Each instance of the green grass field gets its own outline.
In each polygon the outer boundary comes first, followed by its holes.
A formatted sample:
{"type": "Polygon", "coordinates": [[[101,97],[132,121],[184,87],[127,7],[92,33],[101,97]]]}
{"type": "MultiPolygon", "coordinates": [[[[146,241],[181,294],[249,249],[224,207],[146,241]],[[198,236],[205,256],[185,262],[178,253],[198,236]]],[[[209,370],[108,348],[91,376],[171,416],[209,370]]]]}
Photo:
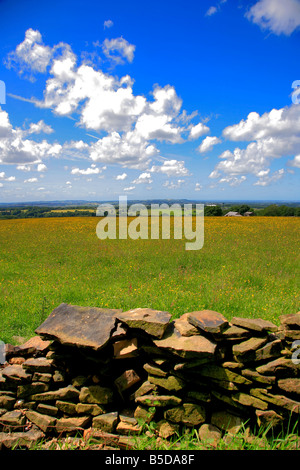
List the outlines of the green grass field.
{"type": "Polygon", "coordinates": [[[205,218],[205,232],[204,247],[198,251],[185,251],[185,240],[99,240],[96,235],[97,218],[93,217],[2,220],[0,224],[0,340],[13,343],[16,335],[28,338],[34,335],[34,331],[56,306],[63,302],[80,305],[127,309],[145,307],[170,311],[174,318],[188,311],[207,309],[219,311],[229,319],[235,316],[265,318],[277,323],[281,314],[294,313],[300,311],[299,264],[300,219],[291,217],[228,218],[218,217],[205,218]]]}

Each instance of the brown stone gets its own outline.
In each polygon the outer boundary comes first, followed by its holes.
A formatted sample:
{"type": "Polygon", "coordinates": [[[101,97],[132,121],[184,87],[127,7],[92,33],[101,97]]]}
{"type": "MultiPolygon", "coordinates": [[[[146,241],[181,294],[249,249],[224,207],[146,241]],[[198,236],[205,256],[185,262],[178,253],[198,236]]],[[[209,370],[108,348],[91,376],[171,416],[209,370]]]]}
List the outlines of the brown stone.
{"type": "Polygon", "coordinates": [[[148,308],[139,308],[123,312],[117,315],[117,318],[131,328],[136,329],[140,329],[152,336],[156,338],[161,338],[163,335],[169,323],[171,316],[168,312],[164,311],[155,310],[148,308]]]}
{"type": "Polygon", "coordinates": [[[264,389],[252,389],[251,388],[250,393],[252,395],[276,406],[284,409],[290,412],[295,412],[293,413],[299,414],[300,410],[300,402],[291,399],[282,395],[276,395],[272,394],[266,390],[264,389]]]}
{"type": "Polygon", "coordinates": [[[188,321],[194,326],[205,332],[209,333],[218,334],[228,327],[229,323],[227,319],[221,314],[217,312],[209,310],[205,310],[201,311],[197,311],[188,313],[188,321]]]}
{"type": "Polygon", "coordinates": [[[78,399],[79,395],[79,391],[74,387],[70,385],[69,386],[61,388],[60,389],[46,392],[32,395],[30,400],[36,401],[40,401],[44,402],[60,400],[74,400],[78,399]]]}
{"type": "Polygon", "coordinates": [[[114,308],[114,310],[101,308],[76,306],[63,303],[56,308],[44,322],[41,326],[36,329],[36,333],[44,338],[57,340],[62,344],[83,347],[88,347],[97,350],[102,349],[109,341],[116,324],[116,315],[122,311],[114,308]]]}
{"type": "Polygon", "coordinates": [[[76,413],[80,415],[82,414],[86,415],[97,416],[106,413],[106,410],[102,407],[96,404],[77,403],[76,406],[76,413]]]}
{"type": "Polygon", "coordinates": [[[255,338],[255,337],[247,340],[241,343],[237,344],[236,344],[232,347],[232,351],[235,359],[242,362],[248,361],[252,361],[253,360],[255,356],[254,351],[255,351],[265,345],[267,341],[267,338],[255,338]]]}
{"type": "Polygon", "coordinates": [[[35,447],[37,443],[44,439],[45,435],[42,431],[34,429],[30,429],[29,431],[23,432],[18,432],[10,433],[0,432],[0,448],[1,450],[1,445],[8,449],[24,448],[30,449],[35,447]]]}
{"type": "Polygon", "coordinates": [[[123,374],[117,378],[114,382],[119,392],[122,393],[130,388],[141,380],[137,373],[132,369],[123,372],[123,374]]]}
{"type": "Polygon", "coordinates": [[[27,410],[29,411],[26,411],[26,415],[27,419],[33,423],[38,427],[44,432],[46,433],[54,429],[56,422],[56,418],[48,415],[42,414],[36,411],[31,410],[27,410]]]}
{"type": "Polygon", "coordinates": [[[157,424],[157,430],[160,437],[164,439],[168,439],[178,433],[180,428],[178,424],[173,423],[169,422],[166,420],[160,420],[157,424]]]}
{"type": "Polygon", "coordinates": [[[244,406],[248,406],[256,408],[256,409],[265,410],[268,408],[268,404],[264,401],[258,398],[252,396],[245,393],[238,393],[231,396],[232,400],[235,401],[244,406]]]}
{"type": "Polygon", "coordinates": [[[300,378],[291,378],[293,379],[286,378],[288,379],[284,379],[278,380],[278,387],[282,390],[289,393],[294,394],[296,394],[300,396],[300,378]]]}
{"type": "Polygon", "coordinates": [[[2,376],[15,383],[28,382],[29,382],[32,376],[32,375],[25,371],[22,365],[9,365],[2,370],[2,376]]]}
{"type": "Polygon", "coordinates": [[[267,411],[260,410],[256,410],[257,422],[259,426],[262,426],[270,428],[274,428],[276,427],[284,421],[284,418],[277,413],[273,410],[265,410],[267,411]]]}
{"type": "Polygon", "coordinates": [[[32,358],[28,359],[24,362],[22,366],[26,371],[31,373],[38,372],[47,373],[51,372],[52,366],[52,361],[43,357],[39,357],[37,358],[32,358]]]}
{"type": "Polygon", "coordinates": [[[20,411],[18,410],[14,410],[12,411],[8,411],[4,414],[1,417],[1,423],[4,427],[5,432],[6,431],[16,431],[23,430],[26,422],[26,418],[24,414],[20,411]]]}
{"type": "Polygon", "coordinates": [[[239,432],[242,426],[242,420],[240,417],[233,414],[225,410],[224,411],[220,411],[214,412],[212,414],[211,420],[211,424],[222,430],[232,434],[235,434],[239,432]]]}
{"type": "Polygon", "coordinates": [[[198,328],[197,328],[191,324],[188,320],[189,313],[185,313],[179,318],[174,320],[174,324],[176,329],[179,331],[182,336],[190,336],[197,335],[201,334],[198,328]]]}
{"type": "Polygon", "coordinates": [[[111,433],[115,432],[116,427],[118,420],[118,413],[116,412],[109,412],[111,413],[107,413],[94,417],[92,423],[92,427],[98,429],[100,429],[105,432],[111,433]]]}
{"type": "Polygon", "coordinates": [[[154,340],[155,345],[162,350],[169,352],[181,357],[189,359],[190,358],[207,358],[208,360],[213,357],[216,349],[216,344],[203,336],[199,335],[191,336],[190,337],[182,336],[178,330],[174,326],[174,324],[170,324],[163,338],[159,340],[154,340]]]}
{"type": "Polygon", "coordinates": [[[0,397],[0,409],[4,409],[9,411],[12,410],[16,401],[15,397],[9,396],[11,395],[1,394],[0,397]]]}
{"type": "Polygon", "coordinates": [[[198,370],[201,376],[208,378],[214,379],[220,381],[224,381],[236,383],[241,384],[250,385],[252,382],[248,379],[237,373],[229,369],[215,365],[207,365],[198,370]]]}
{"type": "Polygon", "coordinates": [[[40,393],[48,391],[49,387],[49,385],[43,382],[32,382],[32,383],[21,385],[18,386],[17,391],[17,395],[18,399],[24,398],[31,395],[36,393],[40,393]]]}
{"type": "Polygon", "coordinates": [[[175,376],[161,377],[156,376],[148,375],[148,380],[152,383],[169,391],[173,392],[178,391],[184,388],[185,384],[183,380],[178,377],[175,376]]]}
{"type": "Polygon", "coordinates": [[[284,325],[290,329],[299,330],[300,328],[300,312],[299,312],[295,314],[289,314],[280,316],[280,321],[281,325],[284,325]]]}
{"type": "Polygon", "coordinates": [[[91,416],[85,416],[81,417],[77,417],[61,418],[56,422],[56,430],[58,433],[65,432],[74,432],[82,430],[88,426],[91,420],[91,416]]]}
{"type": "Polygon", "coordinates": [[[49,347],[51,343],[51,341],[44,340],[39,336],[34,336],[24,343],[19,346],[18,345],[18,350],[19,354],[26,355],[40,353],[45,353],[49,347]]]}
{"type": "Polygon", "coordinates": [[[200,440],[204,445],[209,446],[215,448],[217,447],[219,442],[222,437],[222,433],[220,429],[217,427],[211,424],[202,424],[200,428],[198,432],[198,433],[200,440]]]}
{"type": "Polygon", "coordinates": [[[256,368],[256,371],[261,374],[281,376],[285,376],[294,377],[298,375],[299,367],[295,364],[293,362],[290,358],[281,357],[279,358],[260,366],[256,368]]]}
{"type": "Polygon", "coordinates": [[[130,400],[134,400],[139,397],[144,395],[149,394],[149,392],[153,391],[157,389],[156,385],[152,384],[147,380],[130,396],[130,400]]]}
{"type": "Polygon", "coordinates": [[[143,422],[149,423],[153,420],[155,415],[156,409],[154,409],[154,410],[150,407],[137,406],[134,413],[134,418],[138,420],[145,421],[143,422]]]}
{"type": "Polygon", "coordinates": [[[135,355],[138,355],[138,343],[136,338],[132,338],[134,339],[127,339],[115,342],[113,345],[114,354],[114,358],[119,359],[126,359],[137,356],[135,355]]]}
{"type": "Polygon", "coordinates": [[[255,331],[260,332],[265,332],[270,331],[275,332],[279,329],[276,325],[269,321],[258,318],[258,319],[247,318],[233,317],[231,321],[232,324],[246,329],[255,331]]]}

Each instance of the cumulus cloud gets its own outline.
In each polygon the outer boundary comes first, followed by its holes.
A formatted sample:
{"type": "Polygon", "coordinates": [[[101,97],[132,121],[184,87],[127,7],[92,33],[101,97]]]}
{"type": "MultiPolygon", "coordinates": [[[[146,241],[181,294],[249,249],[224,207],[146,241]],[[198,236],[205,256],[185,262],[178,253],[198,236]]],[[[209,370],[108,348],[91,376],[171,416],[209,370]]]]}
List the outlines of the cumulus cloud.
{"type": "Polygon", "coordinates": [[[215,137],[207,136],[202,142],[198,148],[197,149],[200,153],[204,153],[210,151],[213,147],[215,145],[219,143],[221,143],[221,141],[219,138],[215,137]]]}
{"type": "Polygon", "coordinates": [[[136,46],[130,43],[125,39],[121,37],[108,40],[110,39],[105,39],[102,45],[102,49],[105,56],[112,61],[117,64],[123,64],[125,59],[131,63],[134,58],[134,54],[136,46]]]}
{"type": "Polygon", "coordinates": [[[22,130],[17,128],[13,128],[10,122],[9,117],[7,112],[2,110],[0,106],[0,163],[13,163],[19,165],[19,169],[27,169],[29,164],[39,164],[43,158],[60,156],[59,155],[62,149],[61,145],[57,143],[50,143],[45,140],[38,142],[27,138],[28,130],[22,130]]]}
{"type": "MultiPolygon", "coordinates": [[[[216,166],[210,175],[211,178],[221,178],[223,177],[232,178],[245,175],[250,174],[257,176],[259,185],[266,185],[277,179],[277,172],[273,177],[269,177],[262,179],[262,175],[268,175],[268,171],[272,160],[300,154],[300,108],[297,104],[292,106],[280,109],[274,109],[269,112],[262,115],[253,112],[248,115],[247,119],[224,129],[223,136],[232,141],[251,142],[244,148],[236,148],[232,151],[226,150],[219,157],[221,160],[216,166]]],[[[280,177],[285,174],[279,173],[280,177]]]]}
{"type": "Polygon", "coordinates": [[[86,169],[73,168],[71,171],[71,174],[76,175],[76,174],[85,175],[100,174],[102,171],[102,169],[100,169],[93,165],[93,166],[90,167],[86,169]]]}
{"type": "Polygon", "coordinates": [[[121,181],[126,179],[128,175],[125,173],[121,174],[116,176],[116,180],[120,180],[121,181]]]}
{"type": "Polygon", "coordinates": [[[141,173],[134,181],[131,182],[134,184],[141,184],[143,183],[150,184],[154,181],[151,178],[151,174],[148,172],[143,172],[145,173],[141,173]]]}
{"type": "Polygon", "coordinates": [[[38,179],[34,177],[32,178],[31,178],[24,180],[24,183],[34,183],[38,181],[38,179]]]}
{"type": "Polygon", "coordinates": [[[262,29],[270,31],[277,35],[283,34],[289,36],[300,27],[300,4],[299,0],[260,0],[254,4],[246,14],[247,18],[254,23],[259,25],[262,29]]]}
{"type": "Polygon", "coordinates": [[[54,132],[54,131],[50,125],[44,124],[46,123],[42,120],[41,120],[37,123],[31,123],[29,128],[27,132],[29,134],[37,134],[41,133],[50,134],[54,132]]]}
{"type": "Polygon", "coordinates": [[[181,179],[178,179],[176,182],[167,180],[167,181],[163,183],[163,187],[165,187],[172,190],[174,189],[178,189],[184,184],[185,180],[181,179]]]}
{"type": "Polygon", "coordinates": [[[189,138],[192,139],[197,139],[201,136],[209,132],[210,128],[202,123],[200,123],[196,125],[191,127],[190,131],[190,135],[189,138]]]}
{"type": "Polygon", "coordinates": [[[163,165],[159,166],[154,166],[149,170],[152,172],[159,172],[168,176],[185,176],[189,175],[189,171],[185,168],[185,164],[184,161],[179,161],[174,159],[172,160],[167,160],[163,162],[163,165]]]}
{"type": "Polygon", "coordinates": [[[14,181],[17,179],[13,176],[7,177],[5,172],[0,172],[0,180],[10,182],[14,181]]]}
{"type": "Polygon", "coordinates": [[[113,21],[111,20],[108,20],[104,21],[104,29],[109,28],[111,28],[113,25],[113,21]]]}
{"type": "Polygon", "coordinates": [[[202,189],[202,185],[200,183],[196,183],[195,186],[195,191],[200,191],[202,189]]]}

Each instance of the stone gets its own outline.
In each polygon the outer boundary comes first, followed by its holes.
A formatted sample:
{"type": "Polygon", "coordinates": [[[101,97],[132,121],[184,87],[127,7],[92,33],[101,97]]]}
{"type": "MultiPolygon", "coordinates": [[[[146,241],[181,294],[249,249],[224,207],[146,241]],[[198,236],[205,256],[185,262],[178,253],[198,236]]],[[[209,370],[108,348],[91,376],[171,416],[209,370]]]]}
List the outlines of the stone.
{"type": "Polygon", "coordinates": [[[99,406],[100,405],[94,404],[79,403],[77,404],[76,405],[76,413],[80,415],[81,414],[95,416],[101,415],[107,412],[104,410],[104,408],[99,406]]]}
{"type": "Polygon", "coordinates": [[[12,410],[16,401],[17,400],[13,397],[8,395],[1,394],[0,397],[0,409],[4,409],[9,411],[12,410]]]}
{"type": "Polygon", "coordinates": [[[250,380],[263,384],[267,385],[271,385],[275,384],[276,380],[276,377],[274,376],[266,376],[258,373],[257,371],[249,369],[245,369],[241,371],[242,375],[249,379],[250,380]]]}
{"type": "Polygon", "coordinates": [[[157,389],[156,385],[155,385],[147,380],[134,392],[134,393],[130,395],[130,400],[134,400],[139,397],[145,395],[150,393],[148,392],[154,391],[157,389]]]}
{"type": "Polygon", "coordinates": [[[48,383],[50,382],[52,378],[52,374],[48,373],[35,372],[33,375],[32,380],[34,382],[39,382],[48,383]]]}
{"type": "Polygon", "coordinates": [[[43,357],[39,357],[37,358],[32,358],[28,359],[24,362],[22,366],[26,371],[31,373],[38,372],[48,373],[51,372],[52,366],[52,361],[43,357]]]}
{"type": "Polygon", "coordinates": [[[97,404],[104,405],[112,402],[113,400],[113,392],[110,388],[99,386],[101,385],[93,385],[86,387],[82,387],[80,393],[79,397],[79,401],[82,403],[97,404]]]}
{"type": "Polygon", "coordinates": [[[217,427],[211,424],[202,424],[200,428],[199,427],[198,435],[201,442],[206,446],[210,446],[214,448],[216,448],[217,447],[219,442],[222,437],[222,433],[220,429],[217,427]]]}
{"type": "Polygon", "coordinates": [[[19,346],[18,347],[18,354],[23,355],[31,355],[39,353],[45,353],[48,349],[51,343],[51,341],[44,340],[39,336],[34,336],[24,343],[19,346]]]}
{"type": "Polygon", "coordinates": [[[267,411],[260,410],[256,410],[255,413],[257,417],[257,422],[259,426],[261,426],[266,427],[271,429],[276,427],[284,421],[284,418],[273,410],[265,410],[267,411]]]}
{"type": "Polygon", "coordinates": [[[56,420],[56,418],[48,415],[42,414],[36,411],[31,410],[27,410],[26,413],[26,418],[44,432],[47,433],[51,431],[55,428],[56,420]]]}
{"type": "Polygon", "coordinates": [[[258,319],[247,318],[233,317],[231,321],[232,324],[246,329],[258,332],[269,332],[267,331],[275,332],[279,329],[276,325],[269,321],[258,318],[258,319]]]}
{"type": "Polygon", "coordinates": [[[76,388],[71,385],[69,385],[69,386],[61,388],[60,389],[46,392],[32,395],[30,400],[37,401],[41,401],[43,402],[61,400],[77,400],[79,397],[79,392],[76,388]]]}
{"type": "Polygon", "coordinates": [[[98,429],[100,429],[105,432],[111,433],[115,432],[116,427],[118,420],[118,413],[116,412],[109,412],[111,413],[107,413],[94,417],[92,423],[92,427],[98,429]]]}
{"type": "Polygon", "coordinates": [[[164,439],[168,439],[178,433],[179,433],[180,426],[177,424],[169,422],[166,420],[160,420],[157,424],[157,429],[159,437],[163,438],[164,439]]]}
{"type": "Polygon", "coordinates": [[[165,377],[168,375],[166,371],[162,370],[161,368],[156,365],[151,364],[147,363],[142,367],[149,373],[147,374],[155,375],[161,377],[165,377]]]}
{"type": "Polygon", "coordinates": [[[47,404],[39,403],[37,407],[36,411],[42,414],[47,415],[54,417],[56,416],[58,412],[58,408],[55,406],[47,404]]]}
{"type": "Polygon", "coordinates": [[[65,375],[63,371],[55,370],[53,374],[53,382],[57,384],[63,384],[61,383],[65,382],[65,375]]]}
{"type": "Polygon", "coordinates": [[[19,399],[24,398],[36,393],[40,393],[48,391],[49,387],[50,386],[46,383],[42,382],[32,382],[32,383],[21,385],[18,386],[17,391],[17,396],[19,399]]]}
{"type": "Polygon", "coordinates": [[[205,407],[197,404],[191,403],[184,403],[183,405],[173,408],[169,409],[164,412],[164,417],[165,419],[174,423],[185,425],[189,427],[197,426],[205,422],[206,418],[206,411],[205,407]]]}
{"type": "Polygon", "coordinates": [[[130,388],[141,380],[137,373],[132,369],[124,371],[124,373],[115,380],[114,383],[121,394],[130,388]]]}
{"type": "Polygon", "coordinates": [[[212,424],[223,431],[227,432],[231,434],[235,434],[239,432],[242,427],[242,420],[240,416],[237,416],[233,414],[226,410],[221,410],[223,411],[217,411],[212,413],[211,420],[211,424],[212,424]]]}
{"type": "Polygon", "coordinates": [[[26,422],[26,418],[24,414],[20,411],[18,410],[14,410],[12,411],[8,411],[4,414],[1,417],[1,424],[4,428],[4,431],[8,431],[7,432],[23,430],[24,427],[26,422]]]}
{"type": "Polygon", "coordinates": [[[268,408],[268,404],[264,401],[258,398],[252,396],[245,393],[238,393],[231,396],[232,400],[237,402],[244,406],[248,406],[256,408],[256,409],[265,410],[268,408]]]}
{"type": "Polygon", "coordinates": [[[272,394],[265,389],[251,389],[250,394],[265,401],[283,409],[289,412],[296,413],[300,414],[300,402],[291,399],[283,395],[276,395],[272,394]]]}
{"type": "Polygon", "coordinates": [[[199,335],[201,334],[199,330],[199,329],[194,326],[188,321],[188,317],[189,313],[185,313],[179,318],[174,320],[174,324],[176,329],[179,331],[182,336],[188,336],[199,335]]]}
{"type": "Polygon", "coordinates": [[[236,383],[241,384],[250,385],[252,382],[248,379],[237,373],[229,369],[215,365],[208,365],[199,369],[198,373],[202,376],[208,378],[214,379],[220,381],[224,381],[236,383]]]}
{"type": "Polygon", "coordinates": [[[278,339],[267,343],[261,348],[257,349],[255,352],[255,361],[265,361],[273,358],[273,359],[280,356],[281,354],[282,347],[282,343],[280,339],[278,339]]]}
{"type": "Polygon", "coordinates": [[[247,361],[253,361],[255,357],[255,356],[254,352],[258,349],[265,345],[267,341],[267,338],[257,338],[253,337],[241,343],[233,345],[232,350],[234,357],[237,361],[243,362],[247,361]]]}
{"type": "Polygon", "coordinates": [[[140,329],[142,330],[151,336],[157,338],[162,338],[163,335],[170,321],[171,317],[169,313],[165,311],[155,310],[148,308],[137,308],[117,315],[118,320],[124,323],[129,327],[133,329],[140,329]]]}
{"type": "Polygon", "coordinates": [[[290,358],[281,357],[277,359],[262,365],[256,368],[256,371],[261,374],[280,376],[284,376],[293,377],[298,375],[299,371],[299,367],[295,364],[293,362],[290,358]]]}
{"type": "Polygon", "coordinates": [[[17,384],[23,382],[29,382],[33,376],[25,370],[24,369],[21,365],[9,365],[2,370],[2,376],[10,381],[11,381],[17,384]]]}
{"type": "Polygon", "coordinates": [[[137,406],[137,407],[134,412],[134,418],[138,421],[140,420],[144,422],[149,424],[154,418],[156,411],[156,409],[151,407],[149,407],[137,406]]]}
{"type": "Polygon", "coordinates": [[[136,338],[132,338],[134,339],[127,339],[119,341],[118,341],[113,344],[114,358],[119,359],[126,359],[137,356],[138,354],[138,342],[136,338]]]}
{"type": "Polygon", "coordinates": [[[293,379],[286,378],[288,379],[284,379],[278,380],[278,387],[282,390],[288,393],[295,394],[300,396],[300,378],[291,378],[293,379]]]}
{"type": "Polygon", "coordinates": [[[299,330],[300,328],[300,312],[299,312],[295,314],[290,314],[279,316],[281,325],[284,325],[290,329],[295,330],[299,330]]]}
{"type": "Polygon", "coordinates": [[[82,387],[88,381],[88,377],[83,375],[81,375],[73,378],[71,382],[74,387],[82,387]]]}
{"type": "Polygon", "coordinates": [[[185,384],[183,380],[178,377],[170,375],[167,377],[160,377],[156,376],[148,375],[148,380],[152,383],[169,391],[178,391],[184,388],[185,384]]]}
{"type": "Polygon", "coordinates": [[[205,403],[210,403],[211,401],[211,396],[209,392],[204,391],[190,390],[192,391],[188,391],[186,395],[189,402],[190,401],[197,401],[205,403]]]}
{"type": "Polygon", "coordinates": [[[58,306],[42,324],[36,329],[36,333],[46,339],[56,340],[63,344],[81,347],[88,347],[97,351],[103,348],[109,341],[116,324],[116,315],[122,311],[118,309],[108,309],[92,307],[82,307],[63,303],[58,306]]]}
{"type": "Polygon", "coordinates": [[[80,431],[86,428],[89,424],[91,420],[91,416],[84,416],[82,417],[75,417],[61,418],[56,421],[56,430],[58,433],[65,432],[73,432],[80,431]]]}
{"type": "Polygon", "coordinates": [[[200,335],[190,336],[191,337],[182,336],[179,331],[175,328],[174,324],[170,324],[163,338],[158,340],[154,340],[155,345],[162,350],[166,351],[181,357],[189,359],[190,358],[207,358],[207,360],[211,359],[214,356],[216,348],[216,344],[205,337],[200,335]]]}
{"type": "Polygon", "coordinates": [[[56,407],[62,412],[68,415],[70,415],[72,416],[77,414],[77,404],[75,403],[65,401],[57,400],[55,404],[56,407]]]}
{"type": "Polygon", "coordinates": [[[217,312],[209,310],[205,310],[201,311],[197,311],[188,313],[187,317],[189,322],[194,326],[207,333],[219,334],[228,327],[229,323],[227,319],[221,314],[217,312]]]}
{"type": "Polygon", "coordinates": [[[131,421],[122,419],[120,415],[120,421],[116,427],[116,431],[121,434],[127,435],[131,435],[140,434],[142,430],[142,427],[140,426],[135,418],[131,421]]]}
{"type": "Polygon", "coordinates": [[[0,432],[0,450],[2,445],[3,446],[8,449],[24,448],[30,449],[34,448],[38,442],[44,439],[45,435],[42,431],[31,428],[29,431],[23,432],[18,432],[10,433],[0,432]]]}
{"type": "Polygon", "coordinates": [[[222,333],[221,339],[223,340],[230,341],[246,339],[250,336],[251,333],[246,329],[233,325],[232,325],[224,331],[222,333]]]}
{"type": "Polygon", "coordinates": [[[114,331],[112,332],[111,339],[116,340],[125,339],[128,329],[124,324],[118,322],[114,331]]]}
{"type": "Polygon", "coordinates": [[[164,407],[180,405],[182,403],[182,399],[172,395],[144,395],[136,398],[135,402],[143,406],[154,407],[164,407]]]}

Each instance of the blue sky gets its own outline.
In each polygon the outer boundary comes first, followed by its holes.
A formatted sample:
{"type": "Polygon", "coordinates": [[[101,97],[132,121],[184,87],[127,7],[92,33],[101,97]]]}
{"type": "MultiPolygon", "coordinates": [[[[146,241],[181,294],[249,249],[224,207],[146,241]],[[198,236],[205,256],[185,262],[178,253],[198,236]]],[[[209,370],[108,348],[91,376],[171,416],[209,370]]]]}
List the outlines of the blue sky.
{"type": "Polygon", "coordinates": [[[300,96],[296,91],[300,83],[299,57],[300,23],[300,0],[215,0],[157,1],[145,2],[112,0],[108,2],[85,0],[40,2],[36,1],[2,0],[0,4],[0,78],[6,87],[6,102],[0,105],[0,202],[79,199],[100,201],[117,199],[127,194],[128,199],[179,198],[202,200],[299,200],[300,174],[300,96]]]}

